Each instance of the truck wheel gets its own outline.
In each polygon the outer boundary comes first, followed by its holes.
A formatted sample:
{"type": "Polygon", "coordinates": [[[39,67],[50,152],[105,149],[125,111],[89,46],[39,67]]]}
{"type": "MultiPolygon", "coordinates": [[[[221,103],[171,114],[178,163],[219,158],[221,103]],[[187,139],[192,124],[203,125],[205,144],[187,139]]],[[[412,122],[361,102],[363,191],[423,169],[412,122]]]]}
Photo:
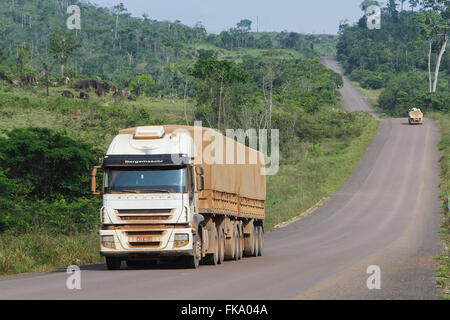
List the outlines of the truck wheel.
{"type": "Polygon", "coordinates": [[[255,255],[256,245],[256,234],[255,227],[253,224],[250,235],[246,238],[244,240],[245,244],[244,249],[244,256],[249,257],[253,256],[255,255]]]}
{"type": "Polygon", "coordinates": [[[239,233],[240,237],[239,236],[240,244],[240,248],[239,255],[240,255],[239,259],[242,259],[244,255],[245,244],[244,241],[244,235],[241,229],[240,229],[239,233]]]}
{"type": "Polygon", "coordinates": [[[107,269],[110,270],[120,270],[121,266],[121,262],[122,262],[119,258],[115,257],[106,257],[106,261],[107,269]]]}
{"type": "Polygon", "coordinates": [[[218,264],[219,250],[220,245],[217,232],[217,230],[214,226],[213,230],[214,234],[213,233],[213,238],[217,240],[215,240],[214,249],[214,253],[207,254],[205,258],[205,264],[208,265],[216,265],[218,264]]]}
{"type": "Polygon", "coordinates": [[[258,228],[259,230],[258,235],[259,233],[258,240],[258,256],[262,256],[263,252],[263,241],[264,243],[263,236],[263,230],[262,226],[259,226],[258,228]]]}
{"type": "Polygon", "coordinates": [[[216,263],[221,264],[224,262],[225,256],[225,242],[223,229],[220,227],[217,228],[218,238],[218,262],[216,263]]]}
{"type": "Polygon", "coordinates": [[[233,233],[230,239],[225,239],[224,237],[225,245],[225,259],[230,260],[235,260],[236,246],[236,228],[235,230],[234,228],[233,233]]]}
{"type": "Polygon", "coordinates": [[[259,228],[255,226],[255,238],[254,236],[255,240],[254,240],[255,242],[255,251],[253,256],[255,257],[259,256],[259,228]]]}
{"type": "Polygon", "coordinates": [[[236,232],[235,243],[236,243],[235,248],[235,256],[234,260],[236,261],[241,259],[242,255],[242,246],[241,235],[239,229],[239,227],[236,228],[236,232]]]}
{"type": "Polygon", "coordinates": [[[201,257],[202,248],[201,239],[198,237],[196,241],[194,243],[194,255],[186,258],[186,263],[187,267],[192,269],[196,269],[198,268],[200,263],[201,257]]]}
{"type": "Polygon", "coordinates": [[[239,253],[240,249],[239,232],[238,228],[236,227],[235,231],[234,235],[235,233],[234,241],[235,245],[234,246],[235,250],[234,251],[234,255],[233,260],[237,261],[238,260],[240,259],[239,253]]]}

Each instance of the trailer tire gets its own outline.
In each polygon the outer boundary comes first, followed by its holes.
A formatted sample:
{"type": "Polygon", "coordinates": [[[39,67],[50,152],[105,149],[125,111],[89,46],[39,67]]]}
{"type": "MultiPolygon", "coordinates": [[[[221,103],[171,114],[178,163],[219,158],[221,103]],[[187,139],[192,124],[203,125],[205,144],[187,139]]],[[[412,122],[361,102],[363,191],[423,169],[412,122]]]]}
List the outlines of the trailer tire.
{"type": "Polygon", "coordinates": [[[242,257],[242,247],[241,234],[238,226],[237,225],[235,233],[236,234],[235,241],[235,255],[234,260],[237,261],[241,259],[242,257]]]}
{"type": "Polygon", "coordinates": [[[236,252],[236,230],[234,227],[233,232],[233,234],[232,234],[230,239],[225,239],[224,237],[225,243],[225,259],[228,260],[235,260],[236,252]]]}
{"type": "Polygon", "coordinates": [[[218,240],[218,249],[219,247],[218,256],[218,264],[222,264],[224,262],[225,258],[225,242],[223,229],[220,227],[217,228],[218,240]]]}
{"type": "Polygon", "coordinates": [[[264,243],[263,237],[264,231],[263,233],[263,228],[264,227],[260,226],[258,228],[258,256],[262,256],[263,254],[263,241],[264,243]]]}
{"type": "Polygon", "coordinates": [[[234,246],[234,255],[233,260],[236,261],[240,259],[239,250],[240,252],[240,246],[239,231],[238,227],[236,227],[234,233],[235,234],[234,241],[235,245],[234,246]]]}
{"type": "Polygon", "coordinates": [[[255,256],[256,246],[257,248],[256,231],[256,227],[253,225],[251,229],[251,231],[248,237],[244,239],[245,244],[244,248],[244,256],[249,257],[255,256]]]}
{"type": "Polygon", "coordinates": [[[239,232],[240,236],[240,239],[239,237],[240,243],[240,249],[239,253],[240,255],[240,259],[243,259],[244,255],[245,246],[244,235],[242,228],[241,227],[239,232]]]}
{"type": "Polygon", "coordinates": [[[255,251],[253,256],[255,257],[259,256],[259,227],[256,227],[255,225],[255,251]]]}
{"type": "Polygon", "coordinates": [[[116,257],[106,257],[106,261],[107,269],[110,270],[120,270],[121,266],[121,259],[120,259],[116,257]]]}

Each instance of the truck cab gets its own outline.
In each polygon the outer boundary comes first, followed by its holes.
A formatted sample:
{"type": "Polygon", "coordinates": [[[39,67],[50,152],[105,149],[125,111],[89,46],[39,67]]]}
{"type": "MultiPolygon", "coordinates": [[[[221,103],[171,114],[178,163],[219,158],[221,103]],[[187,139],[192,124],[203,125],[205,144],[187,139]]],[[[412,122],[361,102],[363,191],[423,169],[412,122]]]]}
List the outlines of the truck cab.
{"type": "MultiPolygon", "coordinates": [[[[189,136],[177,135],[166,135],[162,127],[141,127],[133,134],[121,134],[115,138],[108,150],[101,167],[104,171],[103,184],[103,206],[101,210],[100,251],[106,258],[108,269],[119,269],[121,260],[126,260],[131,266],[136,259],[150,259],[154,257],[192,257],[194,253],[194,216],[198,211],[198,200],[197,191],[201,188],[199,170],[190,162],[193,157],[192,140],[189,136]]],[[[93,178],[98,173],[93,172],[93,178]]]]}

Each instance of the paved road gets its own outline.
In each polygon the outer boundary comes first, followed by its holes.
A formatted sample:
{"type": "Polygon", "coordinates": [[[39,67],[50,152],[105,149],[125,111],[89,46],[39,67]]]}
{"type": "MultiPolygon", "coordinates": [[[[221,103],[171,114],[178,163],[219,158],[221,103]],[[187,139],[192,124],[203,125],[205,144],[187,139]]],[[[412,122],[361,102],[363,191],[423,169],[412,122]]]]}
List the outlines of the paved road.
{"type": "MultiPolygon", "coordinates": [[[[66,289],[67,273],[55,272],[4,278],[0,278],[0,299],[233,299],[434,299],[436,292],[434,277],[437,264],[433,259],[442,250],[439,233],[440,221],[438,195],[439,154],[436,146],[438,142],[438,129],[435,123],[428,118],[424,126],[408,126],[406,119],[381,120],[379,132],[369,148],[363,160],[347,182],[326,204],[310,216],[265,236],[265,256],[257,258],[247,258],[240,262],[231,262],[215,267],[203,266],[198,270],[167,268],[139,270],[106,271],[104,264],[84,267],[82,273],[82,290],[70,291],[66,289]],[[367,266],[378,265],[381,271],[381,290],[368,290],[366,283],[368,277],[367,266]]],[[[346,80],[342,91],[344,104],[347,109],[371,111],[370,107],[352,85],[346,80]]],[[[324,59],[323,63],[333,68],[338,68],[334,59],[324,59]]]]}

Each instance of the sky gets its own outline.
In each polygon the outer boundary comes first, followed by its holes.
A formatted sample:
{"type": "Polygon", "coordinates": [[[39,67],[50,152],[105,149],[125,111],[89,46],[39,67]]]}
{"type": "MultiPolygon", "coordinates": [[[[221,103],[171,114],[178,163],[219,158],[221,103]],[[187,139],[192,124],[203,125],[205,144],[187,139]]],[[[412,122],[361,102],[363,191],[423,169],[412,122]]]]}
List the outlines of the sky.
{"type": "Polygon", "coordinates": [[[357,22],[363,13],[358,6],[363,0],[91,0],[89,1],[103,7],[111,7],[122,2],[133,16],[142,16],[145,12],[152,20],[167,21],[180,20],[184,25],[193,26],[200,21],[206,28],[208,32],[217,34],[234,26],[242,19],[248,19],[253,21],[252,30],[257,31],[257,21],[259,20],[259,32],[281,31],[286,30],[292,32],[315,34],[337,34],[340,21],[347,19],[351,22],[357,22]]]}

